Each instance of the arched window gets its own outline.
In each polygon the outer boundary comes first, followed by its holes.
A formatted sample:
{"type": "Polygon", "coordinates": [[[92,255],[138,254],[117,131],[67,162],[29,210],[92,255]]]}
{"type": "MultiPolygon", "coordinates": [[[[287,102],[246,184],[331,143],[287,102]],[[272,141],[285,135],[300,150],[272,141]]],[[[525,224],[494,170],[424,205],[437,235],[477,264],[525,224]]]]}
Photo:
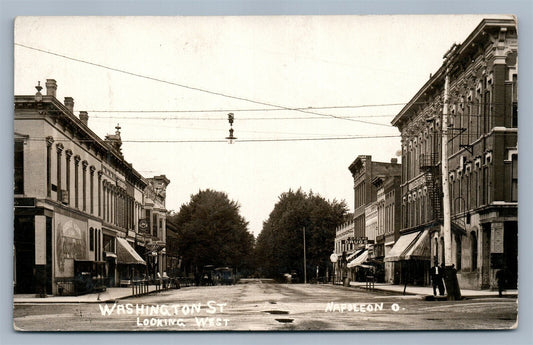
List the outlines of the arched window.
{"type": "Polygon", "coordinates": [[[90,251],[93,251],[94,249],[94,230],[92,227],[90,228],[89,237],[90,251]]]}
{"type": "Polygon", "coordinates": [[[476,232],[472,231],[470,235],[471,247],[471,270],[476,272],[477,268],[478,247],[476,232]]]}

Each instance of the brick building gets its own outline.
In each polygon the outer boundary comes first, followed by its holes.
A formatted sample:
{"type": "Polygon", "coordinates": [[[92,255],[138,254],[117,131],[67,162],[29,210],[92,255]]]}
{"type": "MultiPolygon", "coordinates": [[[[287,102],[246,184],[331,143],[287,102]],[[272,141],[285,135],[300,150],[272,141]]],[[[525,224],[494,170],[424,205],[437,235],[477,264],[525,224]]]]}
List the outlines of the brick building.
{"type": "Polygon", "coordinates": [[[393,120],[392,124],[400,130],[402,138],[402,210],[401,237],[385,261],[401,263],[406,270],[403,275],[414,283],[428,283],[428,270],[433,259],[442,264],[445,258],[442,225],[441,127],[445,76],[449,75],[448,151],[444,153],[448,159],[452,233],[452,261],[457,271],[460,286],[466,288],[487,288],[496,286],[495,274],[498,270],[505,269],[510,287],[516,287],[517,273],[517,213],[518,209],[517,186],[517,39],[516,22],[512,20],[484,19],[461,45],[453,45],[443,64],[393,120]]]}
{"type": "MultiPolygon", "coordinates": [[[[88,112],[80,111],[78,116],[74,115],[74,100],[67,96],[63,104],[56,98],[57,82],[49,78],[46,82],[46,95],[41,94],[42,87],[38,85],[36,95],[14,96],[14,165],[14,278],[15,293],[66,294],[80,291],[80,281],[99,286],[112,286],[146,273],[146,262],[147,244],[159,240],[159,249],[164,248],[163,229],[150,234],[139,229],[139,220],[143,218],[149,206],[145,191],[152,188],[152,180],[146,180],[124,159],[121,149],[120,126],[116,126],[116,132],[102,140],[88,126],[88,112]]],[[[156,204],[159,213],[164,209],[164,194],[159,193],[163,201],[156,204]]],[[[164,216],[157,219],[159,227],[164,227],[164,216]]],[[[156,255],[163,255],[164,251],[156,249],[156,255]]]]}
{"type": "MultiPolygon", "coordinates": [[[[380,239],[379,245],[383,246],[385,237],[384,233],[380,235],[379,228],[380,222],[384,222],[385,213],[380,216],[379,209],[382,205],[377,202],[378,190],[372,182],[378,176],[387,181],[391,177],[399,177],[401,173],[401,166],[394,157],[390,163],[372,161],[372,156],[366,155],[359,155],[349,167],[354,181],[354,220],[336,229],[335,252],[341,259],[337,264],[338,270],[344,267],[345,275],[353,279],[358,279],[358,267],[370,258],[379,266],[382,266],[382,257],[376,257],[376,249],[377,239],[380,239]]],[[[387,192],[390,192],[390,185],[388,184],[387,192]]]]}

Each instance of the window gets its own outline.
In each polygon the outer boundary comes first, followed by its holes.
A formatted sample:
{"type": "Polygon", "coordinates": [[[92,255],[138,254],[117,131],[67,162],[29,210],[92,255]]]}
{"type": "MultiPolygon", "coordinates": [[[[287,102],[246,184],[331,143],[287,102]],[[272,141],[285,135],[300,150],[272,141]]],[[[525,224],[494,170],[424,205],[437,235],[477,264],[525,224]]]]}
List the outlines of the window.
{"type": "Polygon", "coordinates": [[[115,238],[104,234],[103,237],[103,248],[105,252],[110,252],[115,253],[115,238]]]}
{"type": "Polygon", "coordinates": [[[80,156],[76,155],[74,158],[75,164],[75,169],[74,173],[75,173],[74,179],[75,191],[75,207],[78,208],[79,208],[79,168],[80,156]]]}
{"type": "Polygon", "coordinates": [[[82,189],[83,187],[82,194],[82,199],[83,197],[82,203],[83,211],[86,211],[87,188],[87,169],[88,163],[87,161],[83,161],[82,164],[83,173],[82,178],[82,189]]]}
{"type": "Polygon", "coordinates": [[[518,118],[517,97],[518,93],[517,88],[517,75],[513,73],[512,88],[512,94],[513,92],[512,99],[512,127],[516,128],[518,125],[518,118]]]}
{"type": "Polygon", "coordinates": [[[62,187],[61,164],[61,159],[62,153],[64,146],[60,143],[56,145],[57,153],[57,200],[61,202],[62,196],[62,190],[61,192],[62,187]]]}
{"type": "Polygon", "coordinates": [[[94,250],[94,230],[91,226],[89,234],[89,250],[92,251],[94,250]]]}
{"type": "Polygon", "coordinates": [[[476,272],[477,268],[478,247],[476,233],[472,230],[470,238],[471,242],[471,270],[476,272]]]}
{"type": "Polygon", "coordinates": [[[90,168],[90,213],[93,214],[94,214],[94,174],[95,168],[96,167],[92,166],[90,168]]]}
{"type": "Polygon", "coordinates": [[[518,191],[517,187],[518,183],[518,168],[517,155],[515,154],[516,155],[512,155],[512,163],[511,161],[512,168],[511,166],[512,171],[511,190],[511,201],[518,201],[518,191]]]}
{"type": "Polygon", "coordinates": [[[70,150],[66,150],[66,187],[65,189],[67,190],[68,198],[67,203],[70,204],[70,200],[71,196],[70,194],[71,174],[70,163],[73,152],[69,149],[70,150]]]}
{"type": "Polygon", "coordinates": [[[157,215],[154,213],[153,212],[152,219],[153,219],[152,226],[153,236],[157,236],[157,215]]]}
{"type": "Polygon", "coordinates": [[[54,141],[52,137],[47,137],[47,166],[46,170],[47,180],[47,197],[51,197],[51,188],[52,190],[51,183],[51,157],[52,147],[53,141],[54,141]]]}
{"type": "Polygon", "coordinates": [[[14,141],[14,194],[24,194],[24,142],[20,140],[14,141]]]}
{"type": "Polygon", "coordinates": [[[458,235],[456,237],[456,268],[458,271],[461,270],[462,251],[462,246],[461,237],[462,236],[458,235]]]}

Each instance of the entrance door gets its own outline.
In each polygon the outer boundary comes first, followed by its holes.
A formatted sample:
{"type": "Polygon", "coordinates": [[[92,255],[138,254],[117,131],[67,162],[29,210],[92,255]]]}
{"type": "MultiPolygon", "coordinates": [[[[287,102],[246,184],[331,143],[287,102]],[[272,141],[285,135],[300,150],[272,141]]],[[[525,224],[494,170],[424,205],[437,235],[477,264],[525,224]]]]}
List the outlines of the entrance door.
{"type": "Polygon", "coordinates": [[[517,261],[518,255],[517,230],[518,232],[517,222],[504,222],[504,266],[506,273],[506,282],[507,280],[506,288],[513,289],[517,288],[518,265],[517,261]]]}
{"type": "Polygon", "coordinates": [[[35,235],[34,216],[15,216],[14,225],[14,242],[16,274],[15,288],[14,292],[19,294],[22,293],[35,293],[36,291],[34,278],[35,262],[35,235]]]}
{"type": "Polygon", "coordinates": [[[482,255],[482,260],[481,271],[482,277],[481,288],[485,289],[490,287],[490,263],[491,241],[491,224],[482,224],[482,237],[483,235],[482,244],[482,248],[483,252],[482,255]]]}
{"type": "Polygon", "coordinates": [[[46,217],[46,290],[47,294],[52,294],[52,217],[46,217]]]}
{"type": "Polygon", "coordinates": [[[116,266],[115,258],[111,257],[107,258],[106,257],[107,267],[107,277],[108,287],[113,287],[115,286],[115,282],[116,266]]]}

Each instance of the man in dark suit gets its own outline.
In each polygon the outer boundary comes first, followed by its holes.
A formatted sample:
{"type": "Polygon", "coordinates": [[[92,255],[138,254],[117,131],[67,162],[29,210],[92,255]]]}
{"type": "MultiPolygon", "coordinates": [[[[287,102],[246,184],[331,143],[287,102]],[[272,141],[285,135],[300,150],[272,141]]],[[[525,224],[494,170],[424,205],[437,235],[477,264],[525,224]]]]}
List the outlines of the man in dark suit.
{"type": "Polygon", "coordinates": [[[437,289],[439,286],[439,281],[441,281],[442,280],[440,272],[440,266],[439,268],[438,263],[435,259],[435,264],[431,269],[431,277],[433,289],[433,293],[435,297],[437,294],[437,289]]]}

